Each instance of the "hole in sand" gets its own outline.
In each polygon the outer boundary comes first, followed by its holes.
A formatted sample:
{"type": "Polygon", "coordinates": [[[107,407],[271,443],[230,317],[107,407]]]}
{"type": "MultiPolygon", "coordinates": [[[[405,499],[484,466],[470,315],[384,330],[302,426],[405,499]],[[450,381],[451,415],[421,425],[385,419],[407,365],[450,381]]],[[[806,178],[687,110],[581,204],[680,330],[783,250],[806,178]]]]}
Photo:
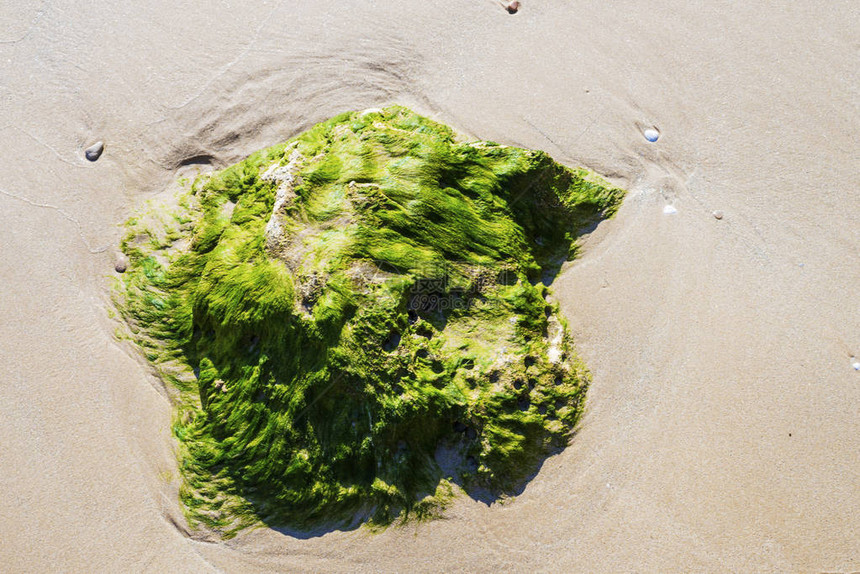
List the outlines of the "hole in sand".
{"type": "Polygon", "coordinates": [[[213,156],[206,154],[199,154],[183,159],[178,163],[177,167],[198,166],[211,166],[214,162],[215,158],[213,156]]]}

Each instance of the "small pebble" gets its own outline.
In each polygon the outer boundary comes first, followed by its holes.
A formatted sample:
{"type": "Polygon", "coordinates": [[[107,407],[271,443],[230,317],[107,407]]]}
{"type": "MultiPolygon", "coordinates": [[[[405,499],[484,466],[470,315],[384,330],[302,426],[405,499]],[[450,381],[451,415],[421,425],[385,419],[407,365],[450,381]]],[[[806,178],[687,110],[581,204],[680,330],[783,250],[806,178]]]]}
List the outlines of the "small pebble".
{"type": "Polygon", "coordinates": [[[717,210],[712,213],[714,218],[718,220],[724,219],[723,218],[724,215],[722,211],[718,210],[717,210]]]}
{"type": "Polygon", "coordinates": [[[852,363],[852,367],[853,367],[855,371],[860,371],[860,361],[855,361],[852,363]]]}
{"type": "Polygon", "coordinates": [[[663,213],[666,214],[676,214],[677,210],[674,206],[670,205],[666,205],[663,209],[663,213]]]}
{"type": "Polygon", "coordinates": [[[121,255],[117,259],[115,263],[115,271],[119,273],[123,273],[127,270],[128,266],[128,260],[125,256],[121,255]]]}
{"type": "Polygon", "coordinates": [[[643,131],[643,134],[646,140],[653,143],[657,141],[660,137],[660,133],[656,129],[652,128],[648,128],[643,131]]]}
{"type": "Polygon", "coordinates": [[[516,0],[514,0],[507,5],[507,10],[509,14],[516,14],[520,8],[520,2],[516,0]]]}
{"type": "Polygon", "coordinates": [[[104,143],[101,141],[99,141],[94,144],[85,150],[85,156],[88,161],[94,162],[99,159],[104,149],[104,143]]]}

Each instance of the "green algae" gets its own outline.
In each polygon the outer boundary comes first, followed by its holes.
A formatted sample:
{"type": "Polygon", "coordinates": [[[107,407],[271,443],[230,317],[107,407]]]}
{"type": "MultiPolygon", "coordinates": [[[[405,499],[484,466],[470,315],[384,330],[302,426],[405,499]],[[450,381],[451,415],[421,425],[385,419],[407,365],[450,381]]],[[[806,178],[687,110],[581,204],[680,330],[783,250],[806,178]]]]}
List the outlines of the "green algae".
{"type": "Polygon", "coordinates": [[[122,248],[132,263],[117,285],[117,302],[130,336],[174,392],[177,408],[173,431],[180,445],[181,495],[189,521],[230,537],[244,527],[262,523],[302,528],[343,527],[366,521],[382,526],[400,518],[434,516],[455,493],[451,483],[497,496],[514,491],[552,450],[565,446],[582,410],[589,375],[574,353],[566,326],[544,283],[576,250],[576,231],[615,212],[624,193],[585,170],[562,167],[544,153],[483,142],[461,142],[451,129],[395,105],[386,109],[342,114],[288,142],[253,154],[241,163],[199,179],[168,206],[154,207],[129,220],[122,248]]]}

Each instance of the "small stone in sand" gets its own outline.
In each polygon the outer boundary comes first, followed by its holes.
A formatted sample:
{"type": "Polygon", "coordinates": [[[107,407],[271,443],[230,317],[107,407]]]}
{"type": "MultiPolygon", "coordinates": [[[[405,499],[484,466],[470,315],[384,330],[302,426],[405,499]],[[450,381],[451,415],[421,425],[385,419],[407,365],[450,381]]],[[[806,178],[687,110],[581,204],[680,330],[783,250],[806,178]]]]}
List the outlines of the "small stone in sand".
{"type": "Polygon", "coordinates": [[[85,156],[88,161],[94,162],[99,159],[104,149],[104,143],[101,141],[99,141],[94,144],[85,150],[85,156]]]}
{"type": "Polygon", "coordinates": [[[677,209],[674,206],[670,205],[666,205],[663,209],[663,213],[668,215],[675,214],[677,213],[677,209]]]}
{"type": "Polygon", "coordinates": [[[722,211],[718,210],[712,212],[712,214],[715,219],[719,220],[723,219],[724,214],[723,213],[722,211]]]}
{"type": "Polygon", "coordinates": [[[509,14],[516,14],[518,11],[520,7],[520,2],[516,0],[513,1],[508,3],[507,7],[506,8],[509,14]]]}
{"type": "Polygon", "coordinates": [[[855,360],[852,364],[853,369],[856,371],[860,371],[860,361],[855,360]]]}
{"type": "Polygon", "coordinates": [[[127,270],[128,266],[128,259],[124,256],[120,256],[116,259],[115,266],[115,271],[119,273],[123,273],[127,270]]]}
{"type": "Polygon", "coordinates": [[[660,137],[660,133],[656,129],[652,128],[648,128],[643,131],[643,134],[646,140],[653,143],[657,141],[660,137]]]}

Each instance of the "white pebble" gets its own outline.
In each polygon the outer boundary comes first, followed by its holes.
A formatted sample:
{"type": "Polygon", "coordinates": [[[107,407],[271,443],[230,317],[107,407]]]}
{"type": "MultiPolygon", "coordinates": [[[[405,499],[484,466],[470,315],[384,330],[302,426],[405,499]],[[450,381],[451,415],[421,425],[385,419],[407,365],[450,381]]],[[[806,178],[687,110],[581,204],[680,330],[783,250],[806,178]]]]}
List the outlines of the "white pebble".
{"type": "Polygon", "coordinates": [[[852,363],[852,367],[853,367],[855,371],[860,371],[860,361],[855,361],[852,363]]]}
{"type": "Polygon", "coordinates": [[[676,214],[677,210],[674,206],[670,205],[666,205],[663,209],[663,213],[666,214],[676,214]]]}
{"type": "Polygon", "coordinates": [[[643,134],[646,140],[650,142],[655,142],[659,139],[660,135],[659,131],[653,128],[648,128],[643,131],[643,134]]]}

